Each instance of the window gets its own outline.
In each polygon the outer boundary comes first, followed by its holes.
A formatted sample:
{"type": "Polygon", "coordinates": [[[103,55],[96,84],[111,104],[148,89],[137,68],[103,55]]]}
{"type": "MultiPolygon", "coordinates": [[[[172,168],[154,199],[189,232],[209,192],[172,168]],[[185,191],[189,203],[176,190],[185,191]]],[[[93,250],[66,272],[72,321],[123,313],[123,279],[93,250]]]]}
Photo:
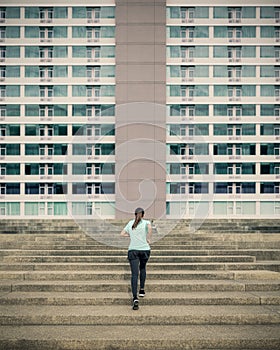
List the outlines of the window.
{"type": "Polygon", "coordinates": [[[7,110],[6,106],[0,105],[0,117],[5,117],[7,114],[7,110]]]}
{"type": "Polygon", "coordinates": [[[42,86],[38,87],[40,88],[40,98],[52,98],[53,96],[53,86],[42,86]]]}
{"type": "Polygon", "coordinates": [[[98,98],[99,96],[100,98],[100,92],[101,88],[99,87],[94,87],[93,91],[94,89],[94,97],[98,98]]]}
{"type": "Polygon", "coordinates": [[[274,56],[276,59],[276,61],[280,60],[280,47],[278,46],[276,47],[274,47],[274,56]]]}
{"type": "Polygon", "coordinates": [[[94,107],[92,106],[87,106],[86,109],[86,116],[88,117],[92,117],[94,114],[94,107]]]}
{"type": "Polygon", "coordinates": [[[275,27],[275,35],[276,41],[279,41],[280,37],[280,27],[275,27]]]}
{"type": "Polygon", "coordinates": [[[190,27],[186,28],[186,27],[182,28],[181,29],[181,38],[186,39],[192,40],[194,37],[194,28],[190,27]]]}
{"type": "Polygon", "coordinates": [[[0,156],[5,156],[7,154],[7,150],[5,145],[1,144],[0,145],[0,156]]]}
{"type": "Polygon", "coordinates": [[[100,58],[100,54],[101,50],[100,47],[87,47],[87,57],[88,59],[92,59],[93,58],[98,59],[100,58]]]}
{"type": "Polygon", "coordinates": [[[209,57],[209,47],[207,46],[199,45],[197,46],[169,46],[167,47],[167,51],[168,57],[173,58],[181,58],[183,62],[185,60],[191,61],[194,57],[201,58],[205,58],[209,57]]]}
{"type": "Polygon", "coordinates": [[[42,156],[53,156],[54,154],[54,146],[52,145],[48,145],[40,144],[39,147],[39,155],[42,156]]]}
{"type": "Polygon", "coordinates": [[[256,151],[256,147],[255,144],[214,144],[214,155],[228,155],[232,156],[249,155],[255,155],[256,151]]]}
{"type": "Polygon", "coordinates": [[[186,79],[193,80],[194,76],[194,67],[189,66],[187,67],[182,67],[181,72],[182,77],[184,80],[184,78],[186,79]]]}
{"type": "Polygon", "coordinates": [[[94,77],[96,78],[100,78],[101,67],[94,67],[94,77]]]}
{"type": "Polygon", "coordinates": [[[101,155],[102,153],[102,149],[100,145],[95,145],[94,151],[94,155],[97,156],[101,155]]]}
{"type": "Polygon", "coordinates": [[[239,99],[240,98],[242,94],[241,91],[241,87],[239,86],[228,86],[227,90],[228,92],[228,97],[231,98],[235,98],[239,99]]]}
{"type": "Polygon", "coordinates": [[[232,117],[240,117],[242,114],[242,110],[241,106],[228,106],[227,109],[227,116],[232,117]]]}
{"type": "Polygon", "coordinates": [[[191,41],[195,38],[208,38],[209,36],[209,27],[207,26],[196,26],[192,27],[182,26],[168,26],[167,29],[168,37],[171,38],[181,38],[182,40],[191,41]]]}
{"type": "Polygon", "coordinates": [[[240,60],[242,55],[242,51],[241,47],[228,47],[228,58],[232,60],[240,60]]]}
{"type": "Polygon", "coordinates": [[[0,98],[5,98],[6,96],[6,87],[4,86],[0,86],[0,98]]]}
{"type": "Polygon", "coordinates": [[[44,40],[45,39],[52,39],[54,36],[54,32],[53,27],[40,27],[40,39],[44,40]]]}
{"type": "Polygon", "coordinates": [[[214,186],[214,193],[221,194],[239,194],[244,193],[242,194],[251,193],[255,193],[255,183],[234,183],[228,182],[230,183],[215,183],[214,186]]]}
{"type": "Polygon", "coordinates": [[[192,22],[194,18],[208,18],[209,16],[209,8],[205,6],[189,7],[172,6],[167,8],[167,14],[168,18],[177,18],[177,19],[181,18],[183,22],[187,20],[190,22],[192,22]]]}
{"type": "Polygon", "coordinates": [[[241,16],[241,7],[235,8],[229,7],[228,10],[228,18],[230,22],[240,22],[241,16]]]}
{"type": "Polygon", "coordinates": [[[0,165],[0,176],[6,176],[6,168],[7,170],[6,165],[2,164],[0,164],[0,165]]]}
{"type": "Polygon", "coordinates": [[[54,174],[54,165],[52,164],[40,164],[39,167],[39,173],[41,176],[46,175],[50,175],[50,176],[54,174]]]}
{"type": "Polygon", "coordinates": [[[242,28],[240,27],[230,27],[232,28],[228,28],[228,38],[231,39],[240,39],[242,36],[242,28]]]}
{"type": "Polygon", "coordinates": [[[0,79],[5,79],[6,75],[6,67],[0,67],[0,79]]]}
{"type": "Polygon", "coordinates": [[[53,136],[54,132],[54,130],[53,126],[49,125],[48,126],[44,125],[41,125],[39,128],[39,135],[42,137],[46,136],[50,137],[53,136]]]}
{"type": "Polygon", "coordinates": [[[52,117],[54,114],[54,110],[53,106],[47,105],[49,106],[44,106],[40,105],[39,110],[39,116],[42,117],[52,117]]]}
{"type": "Polygon", "coordinates": [[[86,89],[86,96],[89,98],[93,97],[94,88],[91,86],[87,86],[86,89]]]}
{"type": "Polygon", "coordinates": [[[6,126],[2,126],[1,124],[0,129],[0,137],[5,137],[6,135],[6,126]]]}
{"type": "Polygon", "coordinates": [[[53,18],[53,8],[40,8],[40,19],[43,20],[52,20],[53,18]]]}
{"type": "Polygon", "coordinates": [[[53,58],[53,47],[40,47],[39,50],[39,54],[41,59],[49,59],[53,58]]]}
{"type": "Polygon", "coordinates": [[[229,125],[227,128],[227,135],[230,136],[240,136],[241,134],[241,124],[240,126],[234,125],[229,125]]]}
{"type": "Polygon", "coordinates": [[[6,37],[6,28],[4,27],[0,27],[0,39],[5,39],[6,37]]]}
{"type": "Polygon", "coordinates": [[[184,106],[180,107],[179,112],[181,117],[194,117],[195,113],[195,107],[193,106],[184,106]]]}
{"type": "Polygon", "coordinates": [[[94,154],[95,150],[94,145],[90,144],[89,144],[87,145],[86,146],[86,155],[88,156],[92,156],[94,154]]]}
{"type": "Polygon", "coordinates": [[[87,7],[86,10],[86,16],[88,20],[92,20],[93,19],[95,20],[99,20],[101,16],[101,9],[99,8],[95,8],[87,7]]]}
{"type": "Polygon", "coordinates": [[[0,8],[0,20],[5,20],[6,16],[6,8],[0,8]]]}
{"type": "Polygon", "coordinates": [[[6,47],[0,47],[0,59],[5,59],[6,57],[6,47]]]}
{"type": "Polygon", "coordinates": [[[235,67],[233,66],[229,66],[228,69],[228,77],[229,79],[233,79],[240,80],[241,76],[241,67],[237,66],[235,67]]]}
{"type": "Polygon", "coordinates": [[[279,27],[269,26],[261,26],[260,29],[260,34],[261,38],[279,38],[279,27]]]}
{"type": "Polygon", "coordinates": [[[259,192],[263,194],[267,193],[270,193],[279,194],[280,188],[280,187],[278,182],[264,182],[266,183],[261,183],[261,192],[259,192]]]}
{"type": "Polygon", "coordinates": [[[192,21],[194,18],[194,13],[195,9],[194,8],[190,8],[182,7],[180,9],[180,18],[183,20],[187,20],[192,21]]]}
{"type": "Polygon", "coordinates": [[[53,72],[54,68],[51,66],[42,66],[40,67],[39,68],[39,75],[41,79],[49,79],[53,78],[53,72]]]}
{"type": "Polygon", "coordinates": [[[100,28],[96,27],[87,27],[86,30],[86,36],[88,40],[96,40],[100,39],[101,35],[101,31],[100,28]]]}

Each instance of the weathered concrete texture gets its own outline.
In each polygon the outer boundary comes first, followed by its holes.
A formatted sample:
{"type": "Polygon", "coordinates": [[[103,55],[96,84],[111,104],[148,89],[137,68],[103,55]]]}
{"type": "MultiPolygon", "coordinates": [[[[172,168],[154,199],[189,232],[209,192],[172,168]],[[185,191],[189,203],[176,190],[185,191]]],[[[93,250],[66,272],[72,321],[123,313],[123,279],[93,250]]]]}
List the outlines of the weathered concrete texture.
{"type": "MultiPolygon", "coordinates": [[[[0,350],[7,350],[136,350],[140,349],[171,350],[189,349],[196,350],[269,350],[280,349],[280,235],[274,232],[262,233],[259,227],[254,231],[248,221],[244,228],[240,222],[233,225],[234,233],[228,229],[232,222],[223,224],[219,223],[216,230],[212,222],[197,232],[192,233],[187,222],[182,222],[168,235],[152,245],[152,253],[147,270],[146,297],[140,300],[140,309],[136,311],[131,310],[130,274],[125,250],[105,246],[84,235],[80,232],[74,233],[74,224],[60,222],[63,234],[59,234],[59,223],[49,224],[46,233],[47,222],[39,224],[36,234],[36,224],[24,225],[24,229],[13,224],[2,225],[2,232],[12,228],[14,233],[0,235],[1,248],[0,253],[0,350]]],[[[160,224],[173,225],[169,221],[160,224]]],[[[105,226],[99,225],[101,233],[105,226]]]]}
{"type": "Polygon", "coordinates": [[[155,305],[140,308],[137,313],[132,313],[130,308],[126,308],[122,305],[92,306],[78,306],[74,305],[68,306],[21,306],[20,308],[16,305],[1,305],[0,325],[32,325],[36,324],[47,325],[132,325],[152,325],[156,324],[165,325],[220,325],[249,324],[253,325],[280,324],[280,310],[278,306],[249,305],[198,305],[186,306],[180,305],[180,312],[177,306],[171,305],[155,305]]]}
{"type": "Polygon", "coordinates": [[[262,350],[266,349],[273,350],[279,350],[279,326],[261,326],[261,332],[254,326],[152,326],[147,326],[137,325],[137,332],[134,326],[82,326],[78,327],[68,326],[32,326],[30,327],[22,326],[15,328],[7,327],[1,327],[0,334],[2,339],[1,344],[1,350],[12,350],[90,350],[94,349],[107,350],[135,349],[136,350],[172,350],[170,349],[183,350],[197,349],[204,350],[262,350]]]}

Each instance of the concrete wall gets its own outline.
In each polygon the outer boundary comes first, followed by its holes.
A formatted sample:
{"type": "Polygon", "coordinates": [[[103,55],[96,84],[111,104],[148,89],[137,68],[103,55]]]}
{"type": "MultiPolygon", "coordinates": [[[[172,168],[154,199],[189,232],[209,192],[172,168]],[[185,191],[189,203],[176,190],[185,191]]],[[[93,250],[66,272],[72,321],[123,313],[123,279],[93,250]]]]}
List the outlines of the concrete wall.
{"type": "Polygon", "coordinates": [[[163,217],[165,213],[166,192],[165,187],[166,178],[165,165],[165,146],[166,138],[165,125],[166,115],[165,111],[166,91],[165,79],[166,73],[166,2],[162,0],[144,1],[132,1],[116,0],[116,7],[116,144],[116,218],[125,218],[130,217],[136,207],[141,206],[146,210],[148,217],[163,217]]]}

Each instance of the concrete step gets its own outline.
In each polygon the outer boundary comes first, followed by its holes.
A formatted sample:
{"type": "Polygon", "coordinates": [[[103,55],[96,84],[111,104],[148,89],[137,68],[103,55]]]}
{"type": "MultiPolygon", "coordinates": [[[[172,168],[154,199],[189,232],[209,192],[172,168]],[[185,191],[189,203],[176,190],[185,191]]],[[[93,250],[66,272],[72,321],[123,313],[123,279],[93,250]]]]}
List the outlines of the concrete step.
{"type": "MultiPolygon", "coordinates": [[[[193,241],[188,243],[181,241],[166,242],[166,241],[161,240],[152,243],[151,246],[153,250],[163,249],[176,250],[219,250],[223,249],[232,250],[253,249],[257,250],[264,249],[280,249],[280,242],[272,240],[270,241],[254,241],[250,242],[242,241],[229,242],[223,241],[219,242],[207,241],[193,241]]],[[[81,250],[85,249],[90,250],[100,249],[107,250],[117,247],[114,249],[125,249],[123,248],[117,248],[121,243],[124,247],[124,241],[118,241],[109,245],[105,245],[101,243],[93,241],[80,241],[75,243],[75,240],[66,240],[54,242],[37,242],[30,240],[21,241],[19,240],[15,242],[11,241],[5,241],[1,242],[1,250],[5,249],[10,250],[10,249],[39,250],[65,249],[68,250],[81,250]]]]}
{"type": "MultiPolygon", "coordinates": [[[[199,249],[195,250],[191,249],[191,250],[154,249],[152,252],[152,256],[195,256],[202,255],[200,256],[234,255],[234,256],[238,255],[245,256],[249,255],[254,256],[259,260],[280,260],[280,249],[251,249],[229,250],[222,249],[204,250],[199,249]]],[[[0,258],[8,257],[12,255],[19,256],[33,256],[35,251],[37,256],[49,256],[53,257],[58,256],[92,256],[92,250],[31,250],[11,249],[8,250],[0,250],[0,258]]],[[[94,255],[97,256],[109,255],[116,256],[127,256],[127,250],[116,249],[104,250],[102,249],[94,251],[94,255]]]]}
{"type": "MultiPolygon", "coordinates": [[[[108,250],[112,249],[112,247],[99,244],[86,244],[88,243],[78,245],[73,244],[71,245],[66,242],[64,244],[58,243],[40,245],[33,242],[29,244],[17,243],[18,244],[10,243],[5,243],[1,245],[2,250],[20,249],[27,250],[85,250],[93,250],[93,251],[102,249],[103,250],[108,250]]],[[[169,248],[171,250],[185,250],[189,249],[194,250],[199,250],[203,249],[207,250],[214,249],[236,249],[236,244],[204,244],[191,244],[177,245],[173,244],[171,247],[168,243],[164,244],[151,244],[152,249],[156,249],[156,250],[169,248]]],[[[277,248],[271,245],[271,248],[277,248]]]]}
{"type": "MultiPolygon", "coordinates": [[[[186,270],[213,270],[217,271],[222,270],[228,271],[229,270],[268,270],[278,272],[280,272],[280,261],[249,263],[244,262],[232,263],[227,262],[225,263],[213,263],[209,262],[203,263],[199,262],[193,263],[179,262],[167,263],[165,260],[164,264],[160,263],[149,263],[149,271],[161,270],[163,271],[186,270]]],[[[11,271],[62,271],[96,271],[100,270],[113,271],[124,271],[129,272],[130,268],[128,264],[123,262],[116,264],[115,261],[111,263],[107,262],[93,263],[63,263],[57,264],[53,263],[47,264],[2,264],[0,267],[0,274],[2,270],[8,272],[11,271]]]]}
{"type": "MultiPolygon", "coordinates": [[[[113,263],[117,264],[126,262],[128,263],[126,255],[122,256],[107,255],[87,256],[42,256],[38,255],[24,256],[9,255],[1,258],[4,267],[16,263],[47,263],[45,262],[54,263],[70,263],[68,264],[79,263],[113,263]]],[[[238,256],[230,255],[220,255],[214,256],[210,255],[198,256],[194,255],[190,256],[154,256],[152,255],[148,263],[161,263],[162,266],[164,262],[165,263],[230,263],[237,262],[239,263],[244,262],[251,263],[256,262],[255,256],[237,255],[238,256]]],[[[275,260],[274,263],[278,263],[275,260]]]]}
{"type": "Polygon", "coordinates": [[[145,349],[162,350],[191,350],[275,350],[279,350],[280,335],[279,330],[279,325],[210,325],[206,327],[199,325],[160,325],[137,325],[137,333],[134,325],[126,326],[117,325],[113,327],[104,326],[100,325],[96,326],[80,326],[78,327],[66,325],[60,326],[36,326],[2,326],[0,330],[0,348],[7,350],[91,350],[107,350],[111,349],[126,350],[141,350],[145,349]]]}
{"type": "MultiPolygon", "coordinates": [[[[162,236],[154,233],[155,240],[160,239],[160,242],[176,243],[177,239],[186,244],[196,243],[197,241],[201,241],[201,243],[207,243],[214,244],[225,243],[230,244],[236,242],[259,242],[272,241],[279,242],[278,238],[278,234],[260,233],[253,233],[243,232],[239,234],[237,233],[229,234],[231,233],[216,233],[212,231],[207,232],[201,231],[197,233],[193,234],[183,231],[181,231],[176,233],[172,232],[168,235],[162,236]]],[[[101,238],[107,233],[97,234],[91,237],[82,232],[80,233],[70,233],[69,229],[65,234],[59,230],[54,233],[50,233],[44,234],[39,231],[34,234],[30,234],[26,233],[10,235],[11,234],[0,234],[0,241],[9,242],[38,242],[47,243],[51,242],[55,243],[60,242],[70,242],[79,244],[80,242],[97,243],[100,242],[93,238],[101,238]]],[[[119,238],[119,232],[110,235],[111,238],[119,238]]]]}
{"type": "Polygon", "coordinates": [[[0,325],[42,325],[130,325],[185,325],[254,325],[263,324],[276,325],[280,326],[280,306],[276,305],[270,305],[270,307],[259,305],[181,305],[179,315],[177,306],[169,305],[142,305],[140,300],[140,308],[139,312],[132,312],[131,307],[131,300],[127,299],[127,306],[121,305],[85,305],[58,306],[46,305],[21,305],[20,311],[18,305],[0,305],[0,325]]]}
{"type": "MultiPolygon", "coordinates": [[[[241,291],[231,292],[169,292],[151,292],[147,291],[145,298],[141,298],[141,305],[145,306],[148,305],[280,305],[280,295],[278,291],[270,292],[245,292],[241,291]]],[[[10,292],[0,296],[0,305],[128,305],[128,301],[131,295],[126,292],[38,292],[10,292]]]]}
{"type": "MultiPolygon", "coordinates": [[[[237,233],[224,233],[220,232],[218,233],[214,230],[208,232],[200,231],[199,232],[192,235],[192,239],[199,241],[210,241],[215,242],[217,241],[230,243],[228,242],[259,242],[272,241],[279,242],[279,235],[276,233],[266,233],[256,232],[258,233],[250,232],[243,232],[239,234],[237,233]]],[[[171,239],[172,234],[165,237],[170,237],[171,239]]]]}
{"type": "MultiPolygon", "coordinates": [[[[280,344],[279,326],[280,322],[280,240],[274,227],[264,229],[264,234],[260,233],[260,226],[269,226],[270,222],[261,221],[257,222],[207,221],[200,230],[191,232],[190,221],[179,222],[174,230],[164,237],[154,233],[155,240],[147,270],[146,297],[140,300],[140,310],[135,312],[131,308],[130,271],[127,259],[127,249],[119,249],[101,244],[102,240],[111,239],[117,247],[120,229],[126,224],[120,221],[115,228],[105,222],[90,222],[93,240],[68,221],[54,224],[46,221],[24,227],[20,234],[0,235],[1,248],[0,257],[2,264],[0,274],[0,349],[56,350],[113,349],[125,350],[138,349],[175,349],[220,350],[261,349],[272,350],[280,344]],[[259,227],[250,230],[252,224],[259,227]]],[[[15,232],[18,228],[13,224],[4,228],[15,232]]],[[[172,226],[175,222],[162,222],[165,229],[172,226]]]]}
{"type": "MultiPolygon", "coordinates": [[[[183,244],[178,244],[175,241],[171,246],[169,242],[164,242],[163,240],[156,242],[151,244],[152,249],[166,249],[167,247],[171,250],[181,250],[190,249],[194,250],[203,249],[207,250],[214,249],[280,249],[280,242],[275,241],[253,242],[226,242],[228,243],[220,242],[214,243],[210,241],[205,241],[197,242],[199,241],[190,242],[183,244]]],[[[64,249],[69,250],[80,250],[84,249],[93,250],[103,249],[108,250],[113,248],[102,244],[97,242],[92,243],[92,241],[88,242],[89,241],[80,242],[77,244],[74,240],[53,242],[44,243],[44,244],[38,242],[34,243],[34,241],[27,244],[27,240],[20,242],[13,242],[13,241],[1,243],[1,249],[7,249],[42,250],[54,250],[52,249],[60,250],[64,249]]]]}
{"type": "MultiPolygon", "coordinates": [[[[238,262],[234,263],[228,262],[219,263],[203,262],[195,262],[191,263],[185,262],[175,262],[169,263],[165,261],[164,264],[156,262],[149,262],[148,271],[161,270],[237,270],[247,270],[264,269],[276,271],[280,265],[280,261],[275,263],[274,261],[268,262],[260,262],[254,263],[238,262]]],[[[71,271],[82,271],[111,270],[130,271],[129,264],[123,262],[118,263],[115,262],[80,263],[39,263],[35,264],[31,263],[19,264],[2,264],[0,268],[1,271],[71,271]]]]}
{"type": "MultiPolygon", "coordinates": [[[[235,280],[244,279],[248,280],[257,279],[280,279],[280,274],[279,272],[263,270],[226,270],[228,271],[220,270],[206,270],[196,271],[186,270],[188,271],[180,270],[165,271],[159,270],[154,270],[149,272],[149,278],[157,280],[170,280],[187,279],[185,280],[194,279],[226,279],[235,280]]],[[[97,270],[93,272],[85,271],[81,271],[77,272],[73,271],[70,272],[66,271],[46,271],[42,272],[38,271],[0,271],[0,279],[22,280],[76,280],[80,281],[87,280],[116,280],[121,279],[126,280],[130,280],[131,277],[130,272],[120,271],[97,270]]]]}
{"type": "MultiPolygon", "coordinates": [[[[80,254],[76,251],[72,254],[64,251],[52,251],[53,253],[48,254],[45,252],[18,251],[8,255],[5,251],[0,257],[0,261],[5,263],[28,262],[92,262],[96,261],[103,262],[122,262],[127,260],[127,252],[118,253],[111,251],[107,251],[102,255],[99,250],[93,254],[92,252],[87,254],[84,252],[80,254]]],[[[269,261],[274,260],[276,262],[280,260],[279,252],[275,250],[253,251],[249,250],[237,251],[209,251],[176,251],[175,255],[171,252],[163,251],[156,252],[152,251],[150,261],[165,262],[185,262],[194,261],[199,256],[202,262],[202,257],[209,258],[211,259],[207,261],[219,261],[219,257],[221,256],[223,261],[225,261],[224,255],[228,257],[227,261],[250,261],[250,255],[253,261],[269,261]],[[235,258],[239,255],[239,259],[235,258]]]]}
{"type": "MultiPolygon", "coordinates": [[[[9,280],[29,280],[33,281],[40,280],[51,280],[49,281],[58,280],[80,281],[93,280],[130,280],[131,277],[130,272],[120,271],[110,271],[102,269],[104,270],[88,271],[9,271],[0,271],[0,279],[9,280]]],[[[174,270],[170,271],[154,270],[149,272],[149,278],[156,280],[178,280],[183,279],[187,280],[200,279],[219,279],[234,280],[245,279],[249,280],[256,279],[280,279],[280,273],[278,272],[263,270],[226,270],[228,271],[220,270],[203,270],[199,271],[185,270],[174,270]]]]}
{"type": "MultiPolygon", "coordinates": [[[[160,292],[207,292],[211,291],[218,292],[245,292],[280,292],[280,280],[278,279],[233,280],[228,280],[224,279],[220,280],[185,280],[153,280],[149,278],[146,283],[146,287],[147,291],[155,293],[160,292]]],[[[125,292],[130,293],[130,282],[125,280],[109,280],[69,281],[65,280],[61,281],[40,281],[36,280],[32,281],[14,280],[0,280],[0,293],[19,292],[92,292],[125,292]]]]}

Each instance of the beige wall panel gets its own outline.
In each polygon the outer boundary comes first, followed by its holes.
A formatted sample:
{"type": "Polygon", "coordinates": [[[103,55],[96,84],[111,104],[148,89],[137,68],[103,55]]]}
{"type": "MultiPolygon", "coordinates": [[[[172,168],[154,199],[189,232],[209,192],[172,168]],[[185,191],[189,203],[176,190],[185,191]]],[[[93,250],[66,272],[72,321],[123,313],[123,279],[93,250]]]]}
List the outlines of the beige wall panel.
{"type": "Polygon", "coordinates": [[[155,7],[153,6],[149,6],[149,11],[147,11],[147,6],[145,5],[138,5],[134,4],[136,5],[130,6],[128,8],[128,23],[136,23],[141,24],[154,23],[155,15],[155,7]]]}
{"type": "MultiPolygon", "coordinates": [[[[156,36],[160,38],[162,37],[162,32],[166,31],[162,28],[158,28],[151,25],[119,25],[116,29],[116,40],[117,44],[122,43],[131,43],[135,44],[137,43],[141,44],[154,43],[155,41],[156,36]]],[[[165,38],[163,41],[164,42],[165,38]]]]}
{"type": "Polygon", "coordinates": [[[119,79],[116,83],[125,81],[130,82],[152,82],[154,81],[155,71],[155,66],[150,64],[141,64],[143,65],[137,64],[129,65],[125,64],[121,64],[116,66],[116,75],[117,75],[119,79]]]}
{"type": "Polygon", "coordinates": [[[154,66],[155,70],[155,75],[154,80],[157,82],[162,82],[160,83],[165,84],[166,78],[166,69],[165,65],[156,65],[154,66]]]}
{"type": "MultiPolygon", "coordinates": [[[[155,127],[155,139],[165,143],[166,141],[166,128],[161,126],[160,124],[158,127],[155,127]]],[[[155,121],[155,125],[157,123],[156,119],[155,121]]]]}
{"type": "Polygon", "coordinates": [[[162,63],[165,67],[166,57],[166,46],[162,44],[158,44],[154,46],[154,47],[155,62],[162,63]]]}
{"type": "Polygon", "coordinates": [[[165,104],[166,98],[166,86],[162,84],[158,83],[155,83],[155,100],[159,103],[161,104],[165,104]]]}
{"type": "Polygon", "coordinates": [[[137,161],[133,161],[128,164],[127,168],[128,176],[128,180],[133,181],[133,180],[146,179],[153,179],[154,177],[154,170],[155,172],[154,166],[154,162],[152,161],[138,160],[137,161]]]}
{"type": "Polygon", "coordinates": [[[153,44],[147,45],[145,44],[137,45],[132,44],[128,46],[127,53],[127,61],[130,62],[141,62],[143,63],[154,62],[155,58],[155,48],[153,44]]]}
{"type": "Polygon", "coordinates": [[[166,4],[166,0],[116,0],[116,4],[117,6],[121,6],[126,4],[131,6],[136,4],[140,5],[145,5],[150,6],[152,4],[165,6],[166,4]]]}
{"type": "Polygon", "coordinates": [[[124,3],[117,6],[115,8],[115,13],[116,21],[116,25],[127,23],[128,19],[128,5],[124,3]]]}
{"type": "Polygon", "coordinates": [[[161,25],[157,25],[153,28],[155,28],[154,32],[155,38],[155,42],[160,43],[161,43],[165,44],[166,40],[166,29],[164,25],[164,27],[161,25]]]}
{"type": "Polygon", "coordinates": [[[136,101],[141,102],[154,102],[155,100],[155,89],[154,84],[138,83],[131,83],[129,84],[129,88],[127,91],[127,103],[136,101]]]}
{"type": "Polygon", "coordinates": [[[127,84],[125,83],[119,83],[116,89],[116,94],[115,92],[116,98],[116,100],[118,104],[127,103],[127,84]]]}
{"type": "Polygon", "coordinates": [[[159,23],[163,24],[165,27],[166,23],[166,7],[161,5],[162,4],[156,4],[155,9],[155,22],[156,24],[159,23]]]}
{"type": "Polygon", "coordinates": [[[166,150],[165,141],[166,137],[165,124],[166,118],[165,97],[166,93],[165,82],[165,64],[166,60],[165,39],[165,16],[165,1],[131,1],[117,0],[116,17],[117,28],[116,33],[116,101],[117,105],[116,112],[116,218],[130,218],[136,207],[141,206],[146,209],[146,217],[165,217],[166,184],[166,150]]]}

